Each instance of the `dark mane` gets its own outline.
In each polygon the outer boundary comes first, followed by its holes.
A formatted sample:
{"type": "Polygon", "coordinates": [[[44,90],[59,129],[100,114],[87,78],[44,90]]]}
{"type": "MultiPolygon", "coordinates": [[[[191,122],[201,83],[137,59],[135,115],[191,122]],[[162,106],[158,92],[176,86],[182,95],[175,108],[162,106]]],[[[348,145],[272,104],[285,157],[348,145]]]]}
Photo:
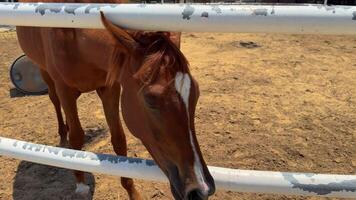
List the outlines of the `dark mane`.
{"type": "MultiPolygon", "coordinates": [[[[155,81],[160,73],[160,72],[165,71],[167,76],[174,76],[176,72],[180,71],[184,73],[189,72],[189,64],[186,58],[177,46],[172,41],[167,34],[159,32],[152,33],[144,33],[140,32],[142,33],[136,39],[145,46],[143,50],[144,59],[138,71],[134,74],[134,78],[140,80],[144,85],[148,85],[155,81]]],[[[128,63],[128,56],[118,50],[115,50],[111,59],[113,66],[109,69],[107,77],[107,84],[111,85],[115,82],[117,77],[120,76],[121,72],[125,67],[128,63]]]]}
{"type": "Polygon", "coordinates": [[[154,42],[150,44],[145,53],[145,58],[142,65],[139,70],[135,73],[134,77],[140,80],[145,86],[155,81],[158,76],[163,71],[168,73],[168,75],[174,76],[177,71],[180,71],[185,73],[190,71],[188,67],[189,63],[178,47],[174,44],[168,36],[162,33],[156,33],[152,38],[154,42]]]}

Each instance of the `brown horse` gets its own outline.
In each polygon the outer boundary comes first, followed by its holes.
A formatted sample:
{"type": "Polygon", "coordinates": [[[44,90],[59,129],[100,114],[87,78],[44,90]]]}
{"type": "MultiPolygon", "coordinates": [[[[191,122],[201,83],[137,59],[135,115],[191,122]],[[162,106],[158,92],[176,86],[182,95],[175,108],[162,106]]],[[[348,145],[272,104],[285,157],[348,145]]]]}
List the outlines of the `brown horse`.
{"type": "MultiPolygon", "coordinates": [[[[81,93],[96,90],[102,102],[106,118],[111,134],[111,141],[116,154],[127,156],[126,138],[119,117],[119,102],[121,97],[122,116],[130,132],[141,140],[156,162],[169,179],[172,193],[176,199],[207,199],[215,190],[214,182],[208,170],[201,153],[195,133],[194,118],[196,105],[199,95],[198,85],[189,72],[187,60],[179,49],[180,34],[164,32],[129,32],[113,24],[102,14],[101,18],[106,30],[55,28],[18,27],[17,32],[20,45],[27,56],[40,66],[42,75],[49,88],[49,96],[54,105],[58,120],[60,143],[63,147],[67,142],[67,130],[69,134],[69,146],[74,149],[82,149],[84,133],[79,120],[76,102],[81,93]],[[64,111],[67,123],[64,123],[61,111],[61,106],[64,111]]],[[[128,192],[130,199],[142,199],[134,186],[133,180],[128,178],[121,178],[121,184],[128,192]]],[[[83,173],[76,170],[77,192],[87,194],[90,188],[85,184],[83,173]]]]}

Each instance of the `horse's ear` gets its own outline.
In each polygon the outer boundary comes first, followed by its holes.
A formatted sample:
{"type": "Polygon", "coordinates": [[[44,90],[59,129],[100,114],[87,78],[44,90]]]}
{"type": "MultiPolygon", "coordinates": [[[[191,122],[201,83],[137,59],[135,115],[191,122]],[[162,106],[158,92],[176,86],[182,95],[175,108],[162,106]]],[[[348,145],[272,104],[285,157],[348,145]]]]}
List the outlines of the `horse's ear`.
{"type": "Polygon", "coordinates": [[[113,37],[126,49],[130,51],[131,51],[137,46],[137,42],[135,40],[130,34],[120,27],[114,24],[105,17],[103,12],[101,11],[100,10],[101,20],[104,26],[113,37]]]}
{"type": "Polygon", "coordinates": [[[181,36],[181,32],[158,32],[166,36],[179,50],[180,48],[181,36]]]}
{"type": "Polygon", "coordinates": [[[180,49],[181,37],[181,32],[171,32],[168,36],[172,42],[176,45],[177,48],[180,49]]]}

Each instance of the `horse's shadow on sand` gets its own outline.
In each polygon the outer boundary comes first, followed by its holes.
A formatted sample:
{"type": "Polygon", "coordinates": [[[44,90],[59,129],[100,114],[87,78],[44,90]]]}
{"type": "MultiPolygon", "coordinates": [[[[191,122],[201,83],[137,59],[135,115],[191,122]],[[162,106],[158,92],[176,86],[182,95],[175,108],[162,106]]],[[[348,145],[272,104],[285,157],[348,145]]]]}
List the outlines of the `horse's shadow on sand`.
{"type": "Polygon", "coordinates": [[[13,199],[16,200],[79,200],[88,199],[92,200],[95,188],[95,180],[94,176],[90,173],[85,173],[85,183],[90,186],[90,195],[84,197],[75,193],[76,185],[74,174],[71,170],[54,167],[43,165],[38,164],[25,161],[21,161],[18,167],[15,178],[13,186],[13,199]]]}
{"type": "MultiPolygon", "coordinates": [[[[25,161],[21,161],[16,171],[16,175],[14,179],[13,188],[13,199],[16,200],[92,200],[95,190],[95,179],[92,173],[85,173],[85,183],[90,186],[90,195],[86,196],[82,196],[75,193],[76,183],[74,175],[72,170],[65,169],[44,165],[29,162],[25,161]]],[[[105,137],[106,130],[100,128],[94,130],[90,129],[86,131],[85,143],[90,143],[101,137],[105,137]]]]}

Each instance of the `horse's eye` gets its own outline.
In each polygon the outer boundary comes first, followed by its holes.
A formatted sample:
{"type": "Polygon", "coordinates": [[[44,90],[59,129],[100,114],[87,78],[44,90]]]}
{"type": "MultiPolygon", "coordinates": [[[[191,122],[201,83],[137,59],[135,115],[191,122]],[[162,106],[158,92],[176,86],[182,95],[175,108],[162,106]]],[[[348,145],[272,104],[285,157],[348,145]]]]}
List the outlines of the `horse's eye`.
{"type": "Polygon", "coordinates": [[[156,94],[152,93],[147,93],[145,94],[144,95],[144,101],[146,106],[151,109],[157,109],[159,106],[160,99],[161,97],[156,94]]]}

